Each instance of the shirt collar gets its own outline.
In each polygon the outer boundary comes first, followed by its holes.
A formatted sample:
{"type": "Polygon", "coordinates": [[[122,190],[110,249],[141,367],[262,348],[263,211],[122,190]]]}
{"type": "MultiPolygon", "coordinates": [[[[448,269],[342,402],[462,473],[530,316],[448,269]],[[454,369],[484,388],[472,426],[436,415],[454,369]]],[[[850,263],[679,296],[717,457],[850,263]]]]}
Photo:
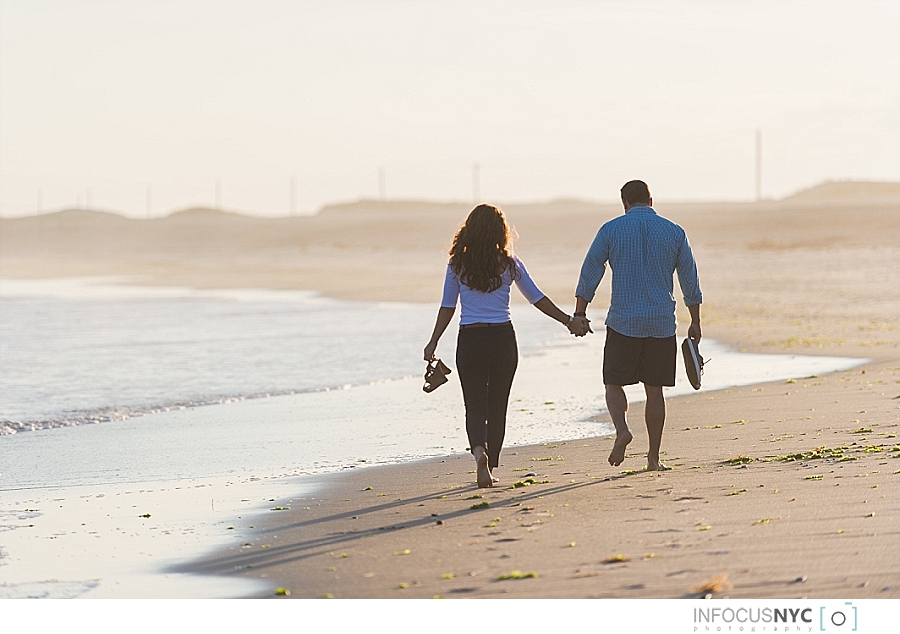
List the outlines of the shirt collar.
{"type": "Polygon", "coordinates": [[[629,209],[625,212],[626,214],[635,212],[638,213],[645,213],[654,214],[656,213],[654,209],[648,206],[644,206],[638,205],[640,206],[634,206],[629,209]]]}

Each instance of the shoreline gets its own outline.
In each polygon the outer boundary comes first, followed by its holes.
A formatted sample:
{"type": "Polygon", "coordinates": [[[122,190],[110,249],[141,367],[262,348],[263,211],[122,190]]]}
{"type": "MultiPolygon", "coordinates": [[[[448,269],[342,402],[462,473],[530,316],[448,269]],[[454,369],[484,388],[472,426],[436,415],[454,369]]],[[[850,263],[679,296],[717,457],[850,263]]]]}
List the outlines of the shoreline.
{"type": "MultiPolygon", "coordinates": [[[[524,468],[547,467],[543,470],[535,469],[536,479],[541,482],[545,479],[549,480],[553,475],[551,467],[554,463],[556,457],[562,455],[572,449],[574,445],[582,444],[597,447],[609,442],[608,437],[594,437],[584,441],[572,440],[547,443],[536,445],[521,442],[522,437],[526,439],[537,430],[551,423],[556,424],[565,423],[566,420],[573,420],[573,415],[587,407],[595,412],[602,401],[602,395],[598,389],[599,357],[602,347],[602,338],[595,337],[589,340],[577,342],[566,339],[548,347],[539,346],[535,351],[535,355],[523,355],[522,366],[514,390],[519,392],[518,397],[524,401],[512,406],[519,409],[512,411],[510,433],[508,433],[508,442],[512,444],[518,435],[517,447],[508,449],[504,454],[504,463],[509,467],[509,459],[514,459],[520,452],[527,451],[540,452],[552,446],[561,453],[545,456],[536,453],[533,458],[554,458],[546,461],[540,460],[526,462],[524,467],[520,464],[514,468],[524,468]],[[551,392],[556,403],[546,403],[544,396],[551,392]],[[529,412],[537,414],[529,421],[529,412]],[[538,359],[531,359],[532,356],[541,357],[538,359]]],[[[367,407],[355,412],[357,416],[363,416],[366,425],[378,427],[386,425],[387,434],[378,442],[383,445],[386,443],[391,446],[383,448],[390,454],[395,456],[397,460],[403,460],[404,450],[393,446],[391,434],[396,434],[399,428],[395,426],[393,432],[389,431],[389,426],[398,424],[396,413],[402,413],[401,418],[420,418],[422,414],[433,419],[448,418],[448,413],[452,412],[451,418],[455,418],[459,412],[458,396],[454,392],[452,388],[444,388],[437,396],[422,397],[419,380],[401,381],[391,382],[381,389],[375,390],[375,384],[369,386],[370,389],[358,388],[361,392],[348,391],[360,395],[364,392],[373,391],[367,399],[377,398],[382,408],[386,406],[390,410],[394,412],[390,419],[380,415],[372,415],[373,408],[367,407]],[[426,410],[420,409],[426,404],[426,410]]],[[[185,411],[177,411],[156,415],[161,417],[157,422],[164,423],[172,429],[186,428],[203,419],[216,419],[217,436],[224,436],[214,442],[211,446],[202,448],[207,452],[215,453],[219,461],[231,455],[243,436],[239,434],[234,436],[226,436],[231,440],[225,440],[225,430],[224,423],[229,419],[233,419],[232,424],[236,421],[254,419],[258,426],[262,420],[258,417],[263,411],[267,412],[266,416],[274,421],[285,419],[286,408],[291,397],[284,399],[257,399],[229,404],[226,409],[211,411],[200,411],[207,408],[190,408],[185,411]]],[[[105,531],[112,537],[116,538],[119,524],[115,525],[115,531],[111,531],[113,524],[107,526],[100,522],[95,522],[90,516],[87,521],[93,525],[90,529],[82,529],[77,527],[77,522],[85,522],[85,516],[77,514],[70,518],[71,526],[60,527],[54,524],[55,520],[48,523],[38,524],[41,528],[34,530],[34,537],[39,539],[48,538],[61,540],[52,544],[64,549],[59,552],[69,558],[68,550],[87,537],[81,534],[91,529],[96,533],[99,527],[101,534],[105,531]]],[[[470,461],[466,455],[453,454],[442,458],[427,461],[430,467],[423,467],[417,461],[410,469],[417,470],[421,468],[425,468],[427,474],[418,479],[424,483],[425,490],[412,491],[409,495],[435,497],[429,488],[436,481],[443,482],[457,478],[465,471],[471,470],[471,464],[465,469],[466,463],[470,461]],[[443,459],[454,464],[453,470],[455,474],[449,474],[439,469],[435,471],[435,467],[446,466],[438,461],[443,459]]],[[[729,372],[738,367],[745,370],[752,365],[759,367],[768,363],[777,368],[777,360],[758,357],[754,362],[750,362],[751,356],[741,356],[732,361],[728,360],[727,356],[723,357],[724,351],[718,351],[714,348],[707,349],[707,356],[713,356],[717,358],[715,371],[708,376],[705,385],[707,391],[715,386],[715,381],[729,381],[729,372]]],[[[158,524],[156,511],[152,512],[153,520],[147,518],[146,522],[139,519],[147,508],[140,511],[126,512],[121,517],[120,522],[125,521],[136,534],[141,531],[164,529],[171,531],[175,518],[171,516],[161,520],[162,524],[158,524]]],[[[619,470],[611,470],[605,463],[605,454],[601,448],[602,456],[592,455],[587,458],[588,463],[597,463],[593,466],[594,472],[589,476],[587,471],[580,475],[588,479],[582,484],[590,484],[599,479],[608,483],[609,473],[620,476],[619,470]],[[601,470],[605,470],[608,474],[600,477],[595,474],[601,470]]],[[[408,464],[400,463],[387,466],[376,466],[371,468],[378,470],[372,472],[380,478],[391,481],[408,479],[406,476],[396,474],[408,473],[408,464]],[[388,475],[377,475],[384,473],[388,475]]],[[[734,390],[724,390],[717,392],[702,391],[694,392],[688,388],[689,396],[673,397],[669,395],[671,403],[694,399],[700,401],[711,399],[715,401],[720,393],[729,393],[734,390]]],[[[452,453],[452,446],[460,447],[465,441],[464,432],[458,429],[457,423],[453,422],[445,430],[437,435],[451,440],[448,446],[452,453]]],[[[544,432],[543,438],[569,438],[577,426],[569,424],[568,428],[565,424],[554,432],[544,432]]],[[[98,432],[113,431],[113,428],[105,425],[80,427],[81,431],[75,434],[80,437],[86,435],[93,438],[98,432]]],[[[256,428],[255,433],[270,436],[268,443],[273,438],[285,438],[277,427],[268,428],[263,426],[256,428]]],[[[596,429],[598,422],[603,423],[603,416],[592,416],[589,424],[579,427],[579,433],[584,435],[579,437],[589,436],[587,429],[592,427],[596,429]]],[[[232,519],[217,517],[212,521],[217,528],[211,532],[228,530],[222,522],[235,524],[235,529],[239,525],[232,519]]],[[[503,485],[510,482],[510,478],[520,479],[528,471],[519,472],[511,471],[507,467],[503,485]]],[[[534,490],[530,487],[521,487],[520,491],[528,491],[540,496],[540,489],[550,489],[550,483],[545,484],[534,484],[534,490]]],[[[461,487],[458,491],[473,489],[468,495],[480,494],[469,485],[467,489],[466,481],[458,481],[448,486],[461,487]]],[[[637,439],[641,438],[639,413],[640,408],[638,404],[633,410],[637,416],[635,428],[637,439]]],[[[357,478],[368,478],[369,470],[346,469],[342,473],[347,474],[354,472],[360,473],[357,478]]],[[[333,409],[343,402],[340,391],[335,391],[333,396],[339,397],[336,401],[332,399],[327,401],[332,405],[329,409],[333,409]]],[[[280,480],[286,486],[285,490],[293,490],[293,486],[287,486],[289,482],[299,487],[304,482],[296,481],[292,478],[280,480]]],[[[250,541],[234,541],[233,545],[240,543],[250,543],[252,548],[255,529],[248,529],[247,537],[250,541]]],[[[455,489],[448,489],[440,494],[449,496],[440,500],[447,500],[458,496],[455,489]]],[[[71,498],[65,503],[67,510],[71,508],[73,502],[79,502],[75,498],[82,497],[74,494],[64,496],[71,498]]],[[[202,531],[208,531],[214,525],[203,519],[198,527],[202,531]]],[[[328,482],[341,480],[344,476],[339,472],[325,477],[328,482]]],[[[42,578],[57,578],[62,575],[56,574],[48,567],[42,578]]],[[[356,497],[357,492],[349,491],[341,496],[341,500],[347,499],[352,500],[356,497]]],[[[220,512],[225,506],[226,498],[217,498],[216,506],[220,512]]],[[[567,495],[570,491],[566,486],[574,483],[563,483],[558,493],[567,495]]],[[[474,503],[470,501],[458,514],[461,519],[465,516],[469,506],[474,503]]],[[[569,462],[585,462],[584,456],[569,457],[569,462]]],[[[476,500],[488,499],[488,495],[495,495],[503,490],[501,487],[476,500]]],[[[226,535],[240,539],[240,529],[226,535]]],[[[795,376],[802,376],[801,370],[795,368],[789,371],[795,376]]],[[[174,569],[178,571],[194,570],[190,567],[184,568],[179,564],[174,569]]],[[[579,537],[576,543],[584,543],[593,537],[579,537]]],[[[827,360],[814,356],[811,360],[827,364],[827,360]]],[[[374,457],[364,453],[359,456],[352,456],[351,464],[358,457],[374,457]]],[[[57,442],[64,442],[64,437],[68,437],[68,432],[64,432],[57,442]]],[[[524,335],[527,320],[523,319],[521,324],[524,335]]],[[[251,575],[246,581],[254,580],[261,583],[268,583],[259,579],[253,579],[251,575]]],[[[119,425],[130,426],[128,422],[119,423],[112,423],[112,425],[119,425]]],[[[286,502],[278,502],[277,506],[291,506],[286,502]]],[[[254,514],[254,523],[262,518],[258,514],[254,514]]],[[[197,588],[193,588],[192,592],[201,592],[201,583],[197,588]]],[[[389,486],[378,485],[378,489],[385,488],[390,489],[393,484],[389,486]]],[[[12,552],[17,559],[21,559],[19,552],[12,552]]],[[[683,469],[685,465],[675,465],[676,470],[683,469]]],[[[188,559],[193,559],[193,555],[188,555],[189,551],[184,551],[188,559]]],[[[753,389],[760,384],[756,383],[745,389],[753,389]]],[[[432,435],[436,430],[433,425],[429,425],[432,435]]],[[[475,531],[485,524],[470,527],[475,531]]],[[[71,567],[72,574],[78,571],[78,567],[71,567]]],[[[458,576],[455,572],[449,571],[440,574],[451,574],[458,576]]],[[[340,595],[333,592],[325,591],[322,595],[329,594],[340,595]]],[[[134,488],[144,488],[139,483],[135,483],[134,488]]],[[[345,417],[353,418],[353,414],[347,412],[345,417]]],[[[242,459],[246,462],[250,457],[245,454],[242,459]]],[[[263,505],[262,516],[268,515],[263,505]]],[[[570,474],[568,479],[574,479],[577,485],[577,479],[570,474]]],[[[100,432],[99,436],[106,438],[107,434],[100,432]]],[[[371,570],[361,574],[376,574],[371,570]]],[[[109,589],[98,589],[105,593],[109,593],[109,589]]],[[[234,489],[231,494],[225,495],[234,498],[234,489]]],[[[144,504],[154,501],[146,498],[144,504]]],[[[196,507],[208,507],[208,504],[202,504],[196,507]]],[[[21,561],[9,560],[18,565],[21,561]]],[[[453,594],[466,595],[465,591],[453,594]]],[[[318,420],[315,416],[311,418],[305,416],[311,420],[318,420]]],[[[230,503],[236,503],[237,499],[231,499],[230,503]]],[[[488,523],[496,523],[490,517],[488,523]]],[[[540,524],[544,523],[543,518],[539,518],[540,524]]],[[[175,558],[175,561],[184,561],[184,559],[175,558]]],[[[313,396],[305,395],[310,398],[316,398],[313,392],[313,396]]],[[[270,575],[264,579],[276,578],[270,575]]],[[[136,424],[135,428],[141,428],[140,424],[136,424]]],[[[274,495],[275,499],[280,499],[279,495],[274,495]]],[[[362,577],[368,580],[375,577],[362,577]]],[[[324,495],[316,494],[319,499],[324,495]]],[[[32,505],[27,508],[39,508],[32,505]]],[[[153,533],[144,533],[145,537],[153,533]]],[[[127,591],[133,591],[134,585],[127,591]]],[[[165,592],[162,585],[159,590],[165,592]]],[[[634,463],[633,457],[628,461],[634,463]]],[[[788,357],[780,357],[786,361],[788,357]]],[[[311,503],[304,505],[313,507],[311,503]]],[[[545,528],[539,524],[537,528],[545,528]]],[[[229,581],[228,577],[221,581],[229,581]]],[[[56,509],[51,504],[50,509],[56,509]]],[[[162,518],[165,512],[159,514],[162,518]]],[[[245,506],[240,503],[237,507],[245,506]]],[[[158,507],[162,510],[165,505],[158,507]]],[[[715,346],[714,341],[709,344],[715,346]]],[[[311,413],[321,410],[315,409],[311,413]]],[[[456,522],[456,515],[452,521],[456,522]]],[[[270,548],[276,544],[269,544],[270,548]]],[[[407,452],[405,455],[414,455],[407,452]]],[[[514,503],[508,500],[509,505],[514,503]]],[[[97,592],[88,592],[93,595],[97,592]]],[[[351,457],[349,453],[345,458],[351,457]]],[[[403,433],[401,428],[398,433],[403,433]]],[[[30,439],[36,440],[37,436],[30,439]]],[[[375,492],[374,497],[379,497],[375,492]]],[[[54,516],[59,520],[59,515],[54,516]]],[[[409,583],[401,581],[397,583],[409,583]]],[[[540,592],[537,596],[543,596],[540,592]]],[[[343,410],[342,406],[337,408],[343,410]]],[[[218,556],[214,553],[212,557],[218,556]]],[[[771,399],[767,394],[766,398],[771,399]]],[[[127,493],[130,489],[122,493],[127,493]]],[[[92,577],[97,575],[87,575],[92,577]]],[[[279,513],[274,515],[283,515],[279,513]]],[[[102,542],[93,542],[99,544],[102,542]]]]}
{"type": "Polygon", "coordinates": [[[900,376],[897,362],[881,362],[820,377],[774,382],[671,399],[663,448],[671,472],[640,472],[646,439],[639,407],[632,410],[632,430],[636,437],[621,468],[606,465],[610,437],[511,447],[503,451],[499,487],[479,491],[472,481],[472,459],[464,454],[330,475],[317,496],[291,500],[293,510],[273,516],[244,543],[179,569],[184,572],[271,579],[274,587],[289,588],[292,597],[383,598],[474,597],[562,598],[591,597],[627,598],[732,597],[900,598],[900,552],[895,543],[900,510],[889,487],[900,474],[897,401],[890,390],[900,376]],[[530,470],[535,470],[534,483],[509,489],[530,470]],[[726,577],[704,591],[697,588],[720,575],[726,577]],[[775,414],[767,405],[777,398],[783,404],[775,414]],[[518,570],[524,578],[497,580],[518,570]]]}

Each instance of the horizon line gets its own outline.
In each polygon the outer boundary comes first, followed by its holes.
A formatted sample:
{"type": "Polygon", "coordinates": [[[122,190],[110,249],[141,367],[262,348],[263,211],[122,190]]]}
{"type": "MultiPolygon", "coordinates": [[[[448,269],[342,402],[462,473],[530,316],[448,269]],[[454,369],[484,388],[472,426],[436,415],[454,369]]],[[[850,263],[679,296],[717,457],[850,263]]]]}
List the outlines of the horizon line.
{"type": "MultiPolygon", "coordinates": [[[[78,211],[112,215],[131,220],[156,220],[168,218],[180,213],[195,211],[208,211],[254,218],[282,219],[289,218],[314,217],[329,208],[362,204],[386,205],[391,204],[414,204],[456,206],[466,207],[484,203],[473,203],[472,201],[422,198],[381,198],[369,196],[363,196],[355,199],[325,203],[313,211],[275,214],[256,213],[243,209],[217,207],[213,204],[191,204],[174,208],[167,212],[149,217],[140,214],[130,215],[121,210],[96,207],[64,207],[46,210],[36,210],[30,213],[9,216],[0,214],[0,219],[11,220],[47,216],[61,213],[78,211]]],[[[831,184],[890,185],[900,185],[900,181],[882,180],[826,179],[814,185],[802,188],[782,197],[705,199],[687,198],[670,198],[663,204],[745,204],[749,205],[781,202],[798,195],[831,184]]],[[[570,202],[594,205],[621,205],[620,199],[606,200],[561,195],[552,198],[513,200],[495,204],[502,208],[506,206],[547,205],[564,202],[570,202]]]]}

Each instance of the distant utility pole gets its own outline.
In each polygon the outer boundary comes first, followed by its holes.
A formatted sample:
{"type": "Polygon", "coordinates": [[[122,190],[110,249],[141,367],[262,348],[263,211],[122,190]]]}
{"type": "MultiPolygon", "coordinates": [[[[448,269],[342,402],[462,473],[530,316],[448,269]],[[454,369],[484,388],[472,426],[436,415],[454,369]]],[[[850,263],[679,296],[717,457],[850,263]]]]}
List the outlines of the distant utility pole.
{"type": "Polygon", "coordinates": [[[478,204],[481,198],[480,193],[480,167],[479,163],[475,162],[472,167],[472,177],[473,199],[473,204],[478,204]]]}
{"type": "Polygon", "coordinates": [[[292,175],[290,179],[290,215],[293,216],[296,214],[296,175],[292,175]]]}
{"type": "Polygon", "coordinates": [[[78,192],[76,192],[76,209],[81,209],[81,194],[78,192]]]}
{"type": "Polygon", "coordinates": [[[215,185],[215,209],[221,209],[221,180],[217,178],[215,185]]]}
{"type": "Polygon", "coordinates": [[[89,210],[91,209],[91,197],[92,199],[91,193],[92,193],[90,188],[89,187],[86,191],[86,204],[85,208],[89,210]]]}
{"type": "Polygon", "coordinates": [[[757,128],[756,133],[756,201],[760,201],[762,198],[762,139],[761,130],[757,128]]]}
{"type": "Polygon", "coordinates": [[[151,215],[152,205],[152,189],[151,184],[148,183],[146,189],[146,209],[145,218],[149,219],[151,215]]]}
{"type": "Polygon", "coordinates": [[[378,177],[379,199],[382,200],[386,200],[386,183],[385,168],[382,166],[378,166],[378,177]]]}

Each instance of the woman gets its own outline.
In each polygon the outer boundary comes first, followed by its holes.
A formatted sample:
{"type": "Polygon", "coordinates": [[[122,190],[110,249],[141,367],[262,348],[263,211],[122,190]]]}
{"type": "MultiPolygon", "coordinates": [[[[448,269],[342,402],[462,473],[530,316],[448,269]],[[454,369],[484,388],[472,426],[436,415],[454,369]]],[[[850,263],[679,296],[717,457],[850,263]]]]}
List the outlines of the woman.
{"type": "Polygon", "coordinates": [[[497,467],[505,432],[508,397],[517,365],[517,343],[509,312],[510,287],[514,282],[527,300],[544,313],[568,327],[574,335],[573,319],[562,311],[538,289],[520,260],[510,252],[510,231],[503,212],[496,206],[483,204],[474,208],[454,237],[445,279],[443,297],[431,339],[424,349],[424,360],[432,362],[439,339],[453,317],[458,298],[462,306],[456,356],[457,369],[462,387],[466,411],[466,428],[471,450],[476,462],[477,483],[480,488],[491,487],[495,480],[491,471],[497,467]]]}

